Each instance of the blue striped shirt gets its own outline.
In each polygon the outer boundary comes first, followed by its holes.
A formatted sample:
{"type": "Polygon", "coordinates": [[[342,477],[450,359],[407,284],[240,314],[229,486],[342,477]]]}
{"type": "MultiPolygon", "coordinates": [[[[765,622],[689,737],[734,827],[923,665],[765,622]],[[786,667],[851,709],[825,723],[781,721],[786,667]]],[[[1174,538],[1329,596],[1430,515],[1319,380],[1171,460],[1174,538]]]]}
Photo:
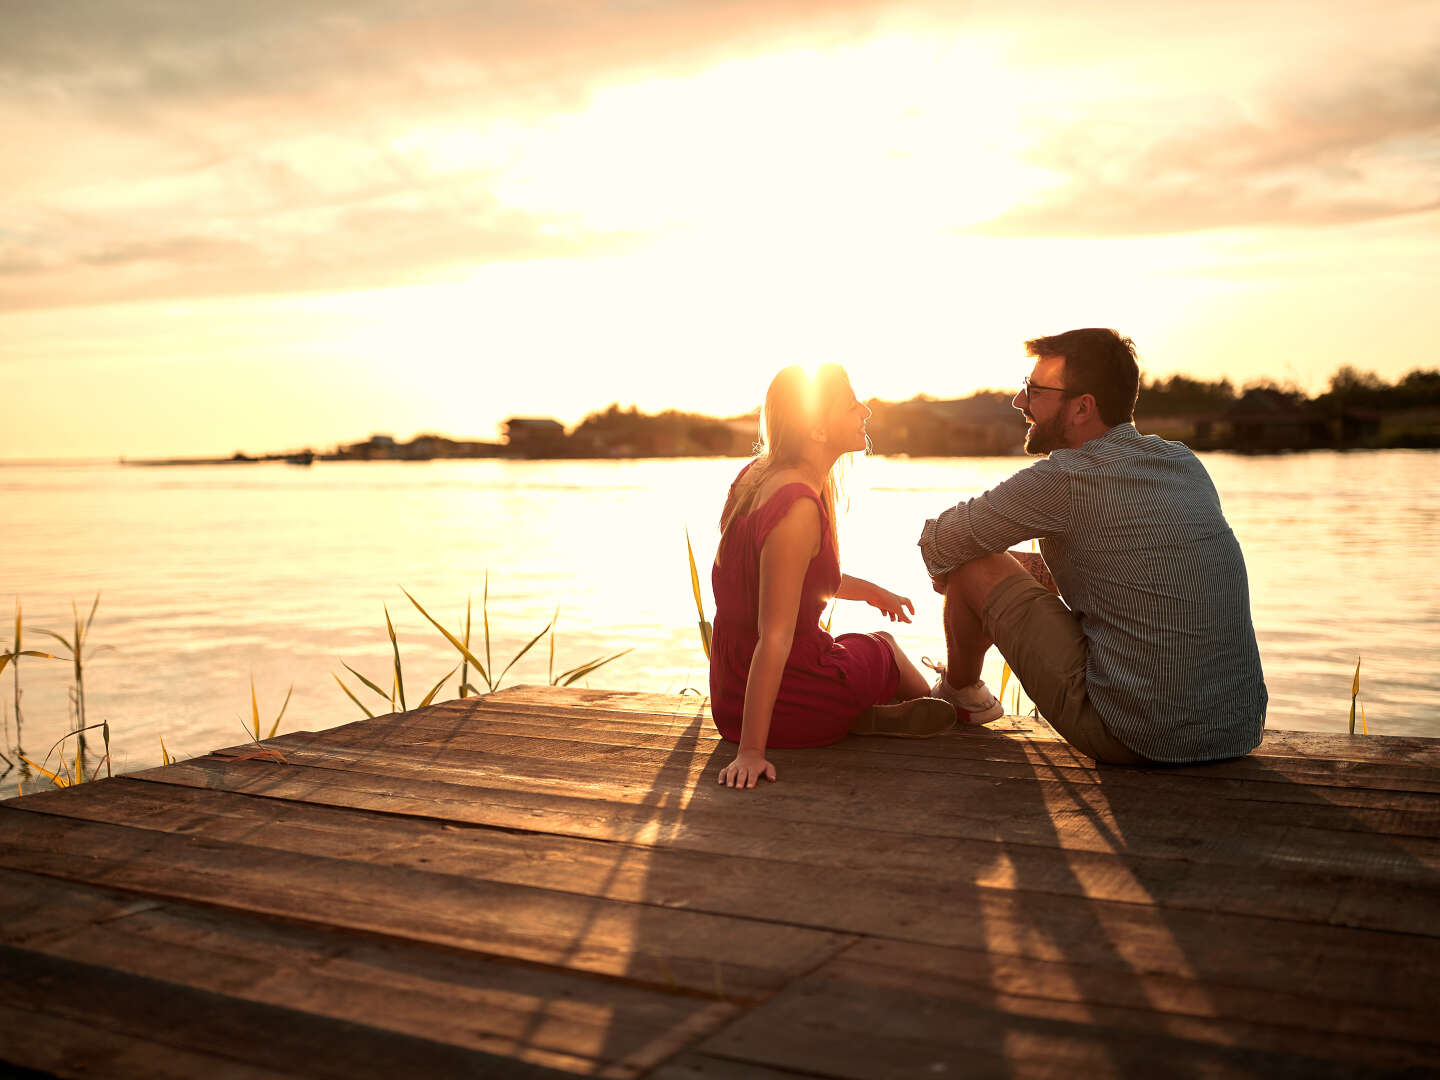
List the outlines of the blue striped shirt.
{"type": "Polygon", "coordinates": [[[1239,545],[1222,512],[1218,494],[1202,463],[1185,445],[1139,434],[1132,423],[1123,423],[1076,449],[1059,449],[976,498],[961,503],[925,523],[919,544],[930,576],[938,578],[963,563],[1035,537],[1066,604],[1077,616],[1088,643],[1087,694],[1115,737],[1135,752],[1160,761],[1203,761],[1246,754],[1260,743],[1268,699],[1251,617],[1246,570],[1239,545]]]}

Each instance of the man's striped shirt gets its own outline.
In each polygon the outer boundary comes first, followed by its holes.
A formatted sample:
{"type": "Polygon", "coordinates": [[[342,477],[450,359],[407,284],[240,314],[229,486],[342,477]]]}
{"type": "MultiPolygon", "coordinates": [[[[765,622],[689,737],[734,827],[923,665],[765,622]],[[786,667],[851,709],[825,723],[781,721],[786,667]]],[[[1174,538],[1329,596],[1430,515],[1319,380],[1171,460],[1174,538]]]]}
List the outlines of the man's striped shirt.
{"type": "Polygon", "coordinates": [[[1076,449],[1059,449],[976,498],[961,503],[926,522],[919,543],[930,576],[938,578],[963,563],[1035,537],[1068,607],[1077,615],[1088,642],[1087,695],[1116,738],[1136,752],[1159,761],[1203,761],[1246,754],[1260,743],[1268,699],[1250,612],[1247,574],[1238,542],[1225,519],[1215,487],[1200,460],[1185,445],[1139,434],[1132,423],[1123,423],[1076,449]]]}

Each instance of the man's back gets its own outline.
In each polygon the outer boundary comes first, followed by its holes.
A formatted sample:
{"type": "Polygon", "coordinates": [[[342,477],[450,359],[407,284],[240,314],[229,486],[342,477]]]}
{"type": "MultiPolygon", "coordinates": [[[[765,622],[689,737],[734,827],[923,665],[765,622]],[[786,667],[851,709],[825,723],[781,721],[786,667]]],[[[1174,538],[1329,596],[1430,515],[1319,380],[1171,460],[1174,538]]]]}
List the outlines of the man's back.
{"type": "Polygon", "coordinates": [[[1200,460],[1184,445],[1137,433],[1132,423],[1122,423],[1075,449],[1062,449],[927,524],[920,543],[931,573],[1035,537],[1068,607],[1076,614],[1088,645],[1086,692],[1110,731],[1131,750],[1157,761],[1200,761],[1242,755],[1259,744],[1268,699],[1250,615],[1248,582],[1241,550],[1224,516],[1214,487],[1200,460]]]}
{"type": "Polygon", "coordinates": [[[1041,539],[1042,551],[1068,606],[1077,614],[1090,645],[1086,687],[1096,708],[1125,745],[1155,760],[1203,760],[1244,754],[1260,743],[1267,697],[1250,612],[1248,582],[1242,554],[1205,467],[1185,445],[1139,434],[1127,423],[1080,448],[1054,451],[1046,464],[1068,480],[1068,521],[1061,535],[1041,539]]]}

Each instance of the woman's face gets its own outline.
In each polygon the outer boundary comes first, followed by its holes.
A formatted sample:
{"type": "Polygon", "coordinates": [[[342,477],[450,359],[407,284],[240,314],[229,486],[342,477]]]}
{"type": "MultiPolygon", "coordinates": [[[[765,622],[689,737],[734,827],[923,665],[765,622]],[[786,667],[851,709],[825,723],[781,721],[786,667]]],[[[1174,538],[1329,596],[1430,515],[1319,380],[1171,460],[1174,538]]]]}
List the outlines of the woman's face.
{"type": "Polygon", "coordinates": [[[852,390],[847,384],[839,401],[832,412],[827,428],[828,440],[840,452],[862,452],[869,448],[865,425],[872,411],[856,398],[852,390]]]}

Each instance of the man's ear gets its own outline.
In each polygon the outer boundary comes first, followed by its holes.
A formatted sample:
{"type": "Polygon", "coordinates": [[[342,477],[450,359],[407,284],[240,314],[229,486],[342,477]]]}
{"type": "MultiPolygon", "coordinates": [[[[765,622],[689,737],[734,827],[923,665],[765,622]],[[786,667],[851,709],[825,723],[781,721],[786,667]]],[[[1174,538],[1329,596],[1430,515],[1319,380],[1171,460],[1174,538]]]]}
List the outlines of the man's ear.
{"type": "Polygon", "coordinates": [[[1074,416],[1077,421],[1084,422],[1098,415],[1098,404],[1092,393],[1084,393],[1073,399],[1079,405],[1074,416]]]}

